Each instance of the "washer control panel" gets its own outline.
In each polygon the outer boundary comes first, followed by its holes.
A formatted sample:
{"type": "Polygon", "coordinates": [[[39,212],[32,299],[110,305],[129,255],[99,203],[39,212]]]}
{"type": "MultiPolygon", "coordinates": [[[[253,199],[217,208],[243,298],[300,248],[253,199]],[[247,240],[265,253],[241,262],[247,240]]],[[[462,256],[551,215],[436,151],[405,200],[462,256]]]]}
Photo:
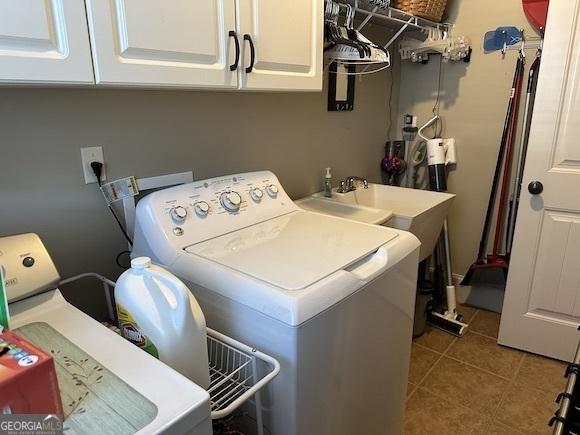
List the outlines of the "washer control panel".
{"type": "Polygon", "coordinates": [[[55,266],[39,236],[33,233],[26,233],[17,235],[0,237],[0,265],[9,302],[16,301],[48,289],[56,288],[60,278],[55,266]]]}
{"type": "Polygon", "coordinates": [[[273,173],[266,171],[261,171],[209,179],[154,192],[141,200],[137,207],[136,223],[143,228],[149,227],[157,231],[162,228],[167,237],[174,240],[183,247],[243,228],[299,209],[288,196],[273,173]]]}

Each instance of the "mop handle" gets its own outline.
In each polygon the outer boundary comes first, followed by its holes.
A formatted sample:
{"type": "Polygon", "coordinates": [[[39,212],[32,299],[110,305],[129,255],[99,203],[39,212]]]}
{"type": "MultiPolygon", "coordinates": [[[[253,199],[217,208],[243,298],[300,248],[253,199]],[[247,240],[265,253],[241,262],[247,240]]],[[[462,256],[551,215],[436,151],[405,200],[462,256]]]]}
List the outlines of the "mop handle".
{"type": "Polygon", "coordinates": [[[520,59],[516,64],[516,69],[514,73],[508,106],[498,153],[494,175],[487,208],[478,254],[478,260],[483,260],[485,256],[486,245],[495,203],[495,197],[496,193],[502,166],[502,162],[512,113],[519,71],[519,65],[520,59]]]}
{"type": "Polygon", "coordinates": [[[496,258],[499,252],[499,247],[503,224],[506,207],[507,195],[509,187],[509,177],[511,166],[512,154],[517,126],[519,103],[523,81],[524,63],[523,57],[520,55],[517,68],[518,76],[516,87],[516,93],[514,101],[514,109],[510,123],[506,149],[501,191],[497,217],[492,256],[496,258]]]}
{"type": "Polygon", "coordinates": [[[528,76],[527,92],[525,105],[524,118],[524,125],[522,128],[521,140],[514,184],[513,208],[508,226],[509,231],[506,249],[506,252],[509,256],[512,248],[517,214],[521,192],[521,183],[524,169],[531,124],[531,117],[533,110],[533,97],[536,87],[541,58],[537,56],[530,68],[528,76]]]}

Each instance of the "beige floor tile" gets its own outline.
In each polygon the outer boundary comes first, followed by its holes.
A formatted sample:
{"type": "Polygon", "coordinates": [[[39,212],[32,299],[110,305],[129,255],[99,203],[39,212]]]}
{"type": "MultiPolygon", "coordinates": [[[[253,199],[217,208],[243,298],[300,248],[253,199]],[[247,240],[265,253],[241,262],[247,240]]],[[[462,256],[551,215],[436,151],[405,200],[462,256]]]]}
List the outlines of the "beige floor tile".
{"type": "Polygon", "coordinates": [[[441,355],[431,350],[413,343],[411,353],[409,376],[409,381],[415,384],[419,384],[441,355]]]}
{"type": "Polygon", "coordinates": [[[554,399],[551,394],[542,392],[538,390],[520,386],[514,384],[508,388],[508,390],[501,402],[499,410],[496,416],[497,421],[504,424],[518,429],[522,432],[528,434],[550,434],[551,430],[548,426],[548,422],[558,406],[554,403],[554,399]]]}
{"type": "Polygon", "coordinates": [[[474,435],[485,434],[487,430],[487,422],[485,417],[469,409],[462,406],[457,406],[419,387],[407,402],[406,410],[404,431],[405,435],[424,435],[428,434],[445,435],[474,435]]]}
{"type": "Polygon", "coordinates": [[[423,335],[413,340],[417,343],[438,352],[443,353],[448,347],[455,338],[454,336],[436,328],[427,325],[425,332],[423,335]]]}
{"type": "Polygon", "coordinates": [[[490,424],[486,435],[523,435],[523,433],[516,429],[505,425],[498,422],[494,422],[490,424]]]}
{"type": "Polygon", "coordinates": [[[455,405],[463,405],[480,413],[489,416],[496,410],[504,392],[508,388],[509,381],[451,359],[444,356],[435,366],[421,385],[421,387],[447,398],[455,405]]]}
{"type": "Polygon", "coordinates": [[[516,378],[515,384],[530,387],[537,388],[553,395],[554,398],[565,389],[567,380],[563,377],[567,366],[563,362],[540,356],[531,354],[526,354],[523,361],[521,368],[516,378]]]}
{"type": "Polygon", "coordinates": [[[473,318],[475,315],[479,310],[479,309],[467,305],[459,304],[458,303],[457,308],[458,313],[462,315],[463,317],[463,322],[468,323],[470,323],[473,318]]]}
{"type": "Polygon", "coordinates": [[[500,376],[510,379],[514,377],[524,353],[519,351],[498,345],[494,339],[468,332],[465,336],[455,341],[451,346],[447,354],[452,357],[471,364],[500,376]]]}
{"type": "Polygon", "coordinates": [[[499,330],[500,318],[500,314],[484,310],[480,310],[470,324],[470,330],[493,338],[497,339],[499,330]]]}

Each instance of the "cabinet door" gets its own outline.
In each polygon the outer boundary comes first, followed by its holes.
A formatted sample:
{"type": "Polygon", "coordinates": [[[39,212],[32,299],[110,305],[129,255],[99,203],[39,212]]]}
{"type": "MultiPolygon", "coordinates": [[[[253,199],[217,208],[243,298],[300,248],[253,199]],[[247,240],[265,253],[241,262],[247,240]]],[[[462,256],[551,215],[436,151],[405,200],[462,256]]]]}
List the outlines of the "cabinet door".
{"type": "Polygon", "coordinates": [[[283,1],[261,0],[239,0],[240,10],[239,14],[241,34],[248,34],[254,45],[255,57],[252,72],[245,73],[245,67],[250,66],[251,58],[250,41],[244,41],[244,60],[242,68],[242,87],[247,89],[280,90],[322,90],[323,0],[301,0],[283,1]]]}
{"type": "Polygon", "coordinates": [[[0,83],[36,83],[40,84],[93,83],[93,75],[84,2],[77,0],[53,0],[49,1],[31,0],[1,0],[0,5],[0,83]]]}
{"type": "Polygon", "coordinates": [[[87,7],[97,84],[138,85],[160,87],[206,87],[237,88],[237,71],[230,71],[230,65],[236,61],[234,38],[227,35],[236,29],[234,0],[173,0],[169,1],[149,0],[87,0],[87,7]]]}

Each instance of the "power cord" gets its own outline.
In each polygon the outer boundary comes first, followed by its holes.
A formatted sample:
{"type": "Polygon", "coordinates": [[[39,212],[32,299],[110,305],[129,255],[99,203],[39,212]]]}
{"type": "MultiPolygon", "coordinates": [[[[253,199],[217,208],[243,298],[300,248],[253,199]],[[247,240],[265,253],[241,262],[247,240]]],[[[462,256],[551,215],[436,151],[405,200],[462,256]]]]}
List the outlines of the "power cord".
{"type": "MultiPolygon", "coordinates": [[[[96,161],[90,162],[90,166],[96,178],[99,188],[102,188],[101,175],[102,175],[103,163],[96,161]]],[[[126,230],[123,226],[120,220],[112,206],[108,203],[108,208],[113,216],[128,243],[129,243],[132,248],[133,242],[126,230]]],[[[124,254],[130,254],[130,251],[126,250],[119,253],[116,258],[116,262],[118,266],[122,268],[127,269],[129,266],[121,264],[120,259],[124,254]]]]}

